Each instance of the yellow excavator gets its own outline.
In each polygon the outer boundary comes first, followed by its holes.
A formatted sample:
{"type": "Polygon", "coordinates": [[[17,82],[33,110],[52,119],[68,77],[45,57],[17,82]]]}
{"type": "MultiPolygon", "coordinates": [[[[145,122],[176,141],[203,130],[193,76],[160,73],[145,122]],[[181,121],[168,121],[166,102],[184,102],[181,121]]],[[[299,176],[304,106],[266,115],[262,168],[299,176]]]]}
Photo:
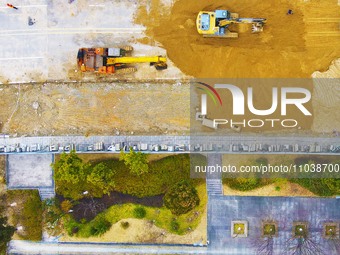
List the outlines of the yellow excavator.
{"type": "Polygon", "coordinates": [[[233,24],[237,24],[244,23],[252,24],[252,32],[254,33],[263,32],[263,27],[266,22],[266,18],[239,18],[239,15],[236,13],[232,13],[227,10],[216,10],[214,11],[203,11],[199,12],[196,22],[197,28],[198,33],[203,35],[203,37],[231,38],[238,38],[238,32],[232,32],[228,29],[229,25],[233,24]]]}
{"type": "Polygon", "coordinates": [[[149,63],[154,66],[155,66],[156,70],[163,70],[167,68],[166,57],[162,56],[140,56],[134,57],[129,54],[133,51],[133,47],[129,46],[125,46],[120,48],[82,48],[78,50],[77,60],[78,66],[82,72],[93,72],[105,74],[121,73],[125,74],[135,72],[136,68],[130,64],[141,63],[149,63]]]}

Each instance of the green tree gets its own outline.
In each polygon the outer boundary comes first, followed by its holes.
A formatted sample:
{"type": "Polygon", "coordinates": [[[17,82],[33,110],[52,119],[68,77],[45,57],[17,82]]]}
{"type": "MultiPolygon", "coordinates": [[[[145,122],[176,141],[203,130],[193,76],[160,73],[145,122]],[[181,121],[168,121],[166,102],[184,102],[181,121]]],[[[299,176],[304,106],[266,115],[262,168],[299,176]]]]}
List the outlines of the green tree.
{"type": "Polygon", "coordinates": [[[105,163],[99,163],[93,167],[91,171],[87,177],[87,182],[91,184],[92,184],[93,187],[90,192],[95,196],[100,197],[104,194],[109,194],[113,189],[115,185],[114,178],[115,172],[114,170],[109,168],[105,163]]]}
{"type": "Polygon", "coordinates": [[[72,151],[67,154],[65,153],[61,154],[60,159],[51,166],[55,172],[55,179],[57,190],[57,192],[65,197],[68,197],[76,200],[77,199],[81,198],[86,182],[86,178],[88,174],[90,169],[90,165],[83,162],[81,158],[74,152],[76,151],[72,151]]]}
{"type": "Polygon", "coordinates": [[[11,239],[16,229],[16,228],[7,224],[7,218],[5,217],[0,217],[0,254],[6,254],[7,244],[11,239]]]}
{"type": "Polygon", "coordinates": [[[199,205],[200,200],[198,196],[197,191],[193,185],[188,181],[187,180],[183,180],[178,183],[169,190],[165,195],[163,199],[164,205],[169,209],[170,209],[173,214],[178,215],[186,213],[191,210],[198,205],[199,205]]]}
{"type": "Polygon", "coordinates": [[[90,230],[90,234],[93,236],[100,236],[110,229],[112,224],[103,217],[98,217],[100,218],[95,219],[92,223],[90,230]]]}
{"type": "Polygon", "coordinates": [[[136,175],[139,176],[145,173],[148,173],[149,169],[147,154],[140,152],[135,152],[131,147],[129,153],[125,153],[121,150],[120,156],[120,160],[123,160],[125,164],[129,169],[131,173],[136,175]]]}

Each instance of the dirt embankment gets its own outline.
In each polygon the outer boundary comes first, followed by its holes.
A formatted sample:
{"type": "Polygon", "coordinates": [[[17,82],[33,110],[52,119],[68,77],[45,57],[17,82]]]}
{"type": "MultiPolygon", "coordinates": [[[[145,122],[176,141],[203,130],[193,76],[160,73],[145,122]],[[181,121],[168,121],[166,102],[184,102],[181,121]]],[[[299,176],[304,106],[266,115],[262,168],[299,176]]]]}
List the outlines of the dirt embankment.
{"type": "Polygon", "coordinates": [[[287,78],[310,77],[315,70],[326,70],[330,64],[332,60],[340,56],[339,24],[340,16],[340,8],[335,0],[314,1],[262,0],[245,1],[229,0],[218,0],[211,2],[191,0],[175,0],[170,14],[168,14],[169,7],[162,5],[160,0],[153,0],[151,6],[141,5],[137,15],[135,21],[146,26],[149,40],[159,42],[166,48],[169,57],[184,73],[197,77],[234,77],[238,78],[251,77],[262,77],[287,78]],[[239,13],[240,17],[262,17],[268,19],[263,32],[259,34],[252,34],[248,27],[234,25],[231,29],[240,31],[238,39],[226,39],[204,38],[196,32],[195,22],[197,13],[202,10],[214,10],[216,9],[225,9],[239,13]],[[286,15],[288,9],[293,9],[294,15],[286,15]]]}

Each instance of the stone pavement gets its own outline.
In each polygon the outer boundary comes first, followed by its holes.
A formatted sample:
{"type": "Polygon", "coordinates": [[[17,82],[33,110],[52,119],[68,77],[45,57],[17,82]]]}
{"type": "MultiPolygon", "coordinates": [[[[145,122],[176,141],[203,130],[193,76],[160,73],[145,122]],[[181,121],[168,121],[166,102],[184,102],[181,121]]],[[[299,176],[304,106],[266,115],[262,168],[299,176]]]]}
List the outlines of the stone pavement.
{"type": "Polygon", "coordinates": [[[54,197],[55,193],[53,175],[53,171],[51,167],[51,163],[53,162],[54,156],[53,154],[12,154],[7,156],[6,167],[7,175],[6,173],[7,181],[7,185],[8,189],[38,189],[42,200],[54,197]]]}
{"type": "MultiPolygon", "coordinates": [[[[206,181],[207,191],[208,195],[223,195],[222,175],[222,173],[217,171],[216,172],[209,174],[206,175],[206,181]]],[[[222,155],[218,153],[209,153],[207,156],[207,165],[209,166],[222,165],[222,155]]]]}
{"type": "MultiPolygon", "coordinates": [[[[329,242],[329,240],[322,238],[323,224],[326,222],[340,222],[340,199],[330,198],[285,197],[256,197],[234,196],[210,196],[208,207],[208,236],[210,243],[209,250],[213,251],[217,254],[252,255],[264,240],[261,236],[262,234],[262,221],[276,221],[278,225],[278,233],[277,237],[273,237],[273,247],[267,247],[265,254],[293,254],[289,247],[296,247],[298,239],[292,237],[293,222],[308,222],[308,240],[313,242],[328,255],[335,255],[339,254],[335,249],[334,242],[329,242]],[[248,221],[248,237],[231,237],[231,221],[248,221]]],[[[319,254],[312,250],[307,254],[319,254]]]]}
{"type": "Polygon", "coordinates": [[[80,254],[93,254],[97,255],[108,254],[165,254],[169,255],[176,254],[208,254],[209,252],[206,247],[201,247],[185,245],[155,245],[133,244],[96,243],[62,243],[40,242],[32,242],[26,241],[14,240],[9,243],[8,254],[41,254],[56,255],[63,254],[67,255],[80,254]]]}
{"type": "Polygon", "coordinates": [[[53,154],[32,154],[28,155],[24,154],[13,154],[7,156],[7,184],[9,189],[24,188],[28,188],[49,187],[53,186],[53,174],[51,166],[53,159],[53,154]]]}
{"type": "Polygon", "coordinates": [[[194,149],[199,152],[202,151],[218,151],[224,153],[272,153],[276,154],[281,153],[297,153],[306,154],[310,151],[303,151],[301,147],[308,146],[313,154],[325,154],[336,155],[330,152],[331,146],[336,147],[340,147],[340,137],[320,137],[298,136],[261,136],[241,135],[219,136],[204,136],[200,137],[192,136],[172,136],[168,135],[156,136],[92,136],[88,137],[80,136],[59,136],[37,137],[10,137],[3,135],[0,138],[0,149],[5,147],[15,149],[17,147],[24,147],[38,144],[41,148],[41,152],[49,152],[49,145],[65,146],[72,144],[76,145],[78,151],[86,151],[86,146],[101,142],[104,143],[105,148],[114,143],[124,143],[130,146],[135,144],[146,143],[150,145],[158,144],[175,145],[185,145],[185,151],[193,151],[194,149]],[[280,147],[281,151],[270,150],[268,146],[276,147],[280,147]],[[298,152],[292,150],[297,144],[299,148],[298,152]],[[251,151],[249,148],[256,146],[256,151],[251,151]],[[319,147],[320,151],[315,150],[316,147],[319,147]],[[289,150],[284,148],[288,146],[289,150]],[[314,147],[314,151],[312,152],[312,147],[314,147]],[[233,149],[237,146],[237,150],[233,149]],[[248,148],[248,150],[243,149],[248,148]]]}

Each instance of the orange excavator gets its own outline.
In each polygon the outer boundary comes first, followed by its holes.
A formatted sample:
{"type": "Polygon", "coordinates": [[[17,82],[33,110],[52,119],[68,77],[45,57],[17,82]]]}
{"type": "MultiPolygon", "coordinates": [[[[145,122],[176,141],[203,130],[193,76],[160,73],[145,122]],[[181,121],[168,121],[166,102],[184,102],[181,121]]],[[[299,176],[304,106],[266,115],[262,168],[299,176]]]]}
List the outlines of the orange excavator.
{"type": "Polygon", "coordinates": [[[82,48],[78,50],[77,60],[78,66],[82,72],[92,72],[104,74],[122,73],[123,74],[135,72],[136,68],[131,64],[140,63],[149,63],[154,66],[158,70],[163,70],[167,68],[166,57],[162,56],[137,56],[135,57],[130,54],[133,50],[133,47],[129,46],[125,46],[120,48],[82,48]]]}

